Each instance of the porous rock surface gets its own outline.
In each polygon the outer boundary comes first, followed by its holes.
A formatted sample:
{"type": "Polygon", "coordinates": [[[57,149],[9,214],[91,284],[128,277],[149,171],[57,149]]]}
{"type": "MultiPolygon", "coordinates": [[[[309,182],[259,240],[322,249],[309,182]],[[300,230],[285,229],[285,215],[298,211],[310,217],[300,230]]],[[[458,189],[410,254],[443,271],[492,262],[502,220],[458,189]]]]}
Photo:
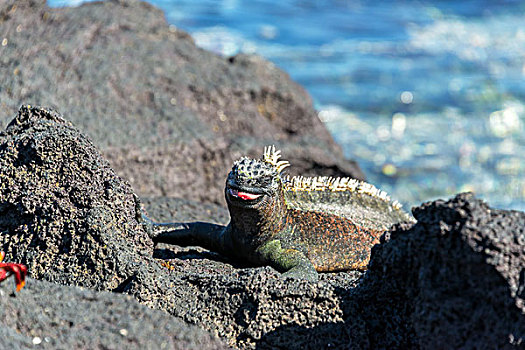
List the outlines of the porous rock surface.
{"type": "Polygon", "coordinates": [[[166,23],[163,12],[146,3],[132,0],[109,1],[90,3],[74,8],[48,8],[43,0],[2,0],[0,4],[0,45],[0,124],[6,125],[21,104],[44,105],[59,110],[96,143],[117,173],[127,179],[140,196],[164,196],[190,198],[203,202],[223,203],[224,174],[228,172],[233,160],[244,155],[260,157],[264,145],[276,144],[293,164],[292,174],[364,177],[357,165],[344,159],[341,151],[317,116],[310,98],[303,88],[291,81],[288,75],[269,62],[256,56],[239,55],[231,58],[224,58],[196,47],[188,34],[166,23]]]}
{"type": "Polygon", "coordinates": [[[74,283],[78,285],[101,290],[113,290],[133,274],[146,255],[151,257],[153,250],[152,241],[137,220],[141,216],[138,199],[129,185],[118,177],[91,142],[56,112],[38,107],[22,106],[16,117],[0,135],[0,244],[7,257],[19,257],[29,268],[33,277],[64,284],[74,283]]]}
{"type": "MultiPolygon", "coordinates": [[[[6,260],[27,263],[32,277],[62,284],[86,286],[93,289],[127,293],[143,304],[162,311],[151,311],[152,322],[166,323],[164,310],[178,319],[195,324],[237,348],[500,348],[523,346],[525,332],[523,302],[525,286],[524,214],[520,212],[495,210],[466,193],[451,200],[430,202],[413,210],[418,224],[394,227],[373,250],[370,268],[363,278],[359,272],[323,274],[319,283],[281,279],[279,273],[268,267],[251,268],[202,249],[161,245],[155,248],[141,224],[139,199],[134,193],[151,196],[179,196],[185,199],[151,198],[144,201],[151,216],[159,220],[228,222],[225,208],[211,204],[222,202],[224,180],[233,159],[242,155],[259,156],[262,146],[276,141],[299,174],[358,175],[320,123],[305,92],[271,64],[259,58],[241,55],[227,60],[196,48],[188,34],[167,25],[160,10],[139,1],[109,1],[68,9],[49,9],[42,0],[0,1],[0,32],[4,36],[0,50],[0,121],[9,127],[0,134],[0,249],[6,251],[6,260]],[[30,102],[58,107],[83,133],[49,109],[22,107],[16,119],[10,120],[20,104],[30,102]],[[102,155],[83,134],[87,134],[102,151],[102,155]],[[132,187],[117,174],[132,182],[132,187]]],[[[41,329],[38,316],[26,319],[39,292],[67,299],[59,290],[74,291],[66,287],[30,281],[19,297],[30,306],[25,314],[15,296],[0,300],[9,304],[8,327],[0,327],[0,336],[14,348],[25,348],[33,339],[32,329],[41,329]]],[[[56,334],[71,335],[70,324],[42,321],[56,334]]],[[[114,341],[114,330],[105,333],[101,327],[89,336],[114,341]]],[[[122,295],[82,292],[107,302],[122,295]]],[[[54,312],[67,314],[68,304],[56,303],[54,312]]],[[[124,313],[107,324],[134,318],[124,313]]],[[[12,288],[11,281],[5,281],[0,289],[12,288]]],[[[194,340],[208,335],[195,333],[194,340]]]]}
{"type": "MultiPolygon", "coordinates": [[[[32,277],[62,284],[88,287],[93,289],[127,293],[145,305],[166,311],[184,321],[198,325],[237,347],[252,348],[260,343],[272,347],[280,345],[294,347],[297,342],[294,336],[264,340],[264,335],[280,327],[291,324],[306,328],[325,323],[340,323],[342,314],[337,290],[350,287],[359,277],[355,273],[326,275],[325,281],[317,284],[296,280],[283,280],[277,272],[269,267],[253,268],[236,265],[216,254],[192,248],[177,250],[159,247],[154,251],[152,242],[141,224],[140,203],[128,184],[116,175],[92,143],[58,113],[45,108],[22,106],[17,116],[0,135],[0,250],[5,251],[8,260],[26,264],[32,277]]],[[[157,211],[175,209],[182,220],[206,219],[213,214],[209,221],[224,222],[224,213],[208,205],[209,213],[182,217],[192,202],[186,201],[151,201],[159,204],[157,211]]],[[[325,339],[317,339],[316,343],[324,347],[325,339]]]]}
{"type": "MultiPolygon", "coordinates": [[[[392,348],[415,349],[460,348],[492,349],[497,348],[519,348],[525,345],[525,313],[523,300],[525,295],[525,212],[492,209],[471,194],[465,193],[446,201],[440,200],[427,203],[413,209],[413,214],[418,221],[415,225],[403,224],[396,226],[382,237],[382,243],[373,248],[369,269],[366,275],[341,273],[322,274],[320,285],[303,282],[279,281],[277,287],[285,293],[267,288],[273,285],[274,278],[265,281],[263,290],[270,290],[270,299],[265,291],[261,296],[261,286],[241,289],[240,297],[247,297],[247,301],[236,306],[246,315],[251,315],[256,322],[246,322],[247,331],[243,335],[248,341],[250,335],[257,348],[392,348]],[[294,315],[294,322],[277,323],[270,321],[276,314],[294,315]],[[300,307],[305,302],[312,307],[307,296],[316,293],[314,306],[309,314],[300,307]],[[333,315],[323,320],[317,314],[319,305],[326,305],[326,312],[333,315]],[[281,298],[294,290],[298,298],[298,305],[281,298]],[[290,314],[283,306],[283,300],[288,307],[298,308],[290,314]],[[250,328],[267,324],[263,329],[255,332],[250,328]],[[278,327],[268,327],[272,323],[278,327]]],[[[197,261],[212,259],[222,261],[221,257],[202,250],[181,251],[179,247],[160,246],[155,254],[171,262],[173,270],[181,273],[197,261]]],[[[230,285],[220,274],[216,276],[198,276],[194,283],[200,287],[200,293],[220,295],[233,293],[226,286],[230,285]]],[[[247,279],[245,273],[252,274],[253,269],[248,269],[237,275],[246,287],[254,284],[252,277],[247,279]]],[[[177,209],[168,210],[153,211],[161,217],[177,216],[177,209]]],[[[237,337],[236,346],[251,347],[250,342],[240,344],[237,337]]],[[[226,270],[218,262],[215,271],[226,270]]],[[[229,265],[226,274],[236,272],[229,265]]],[[[153,200],[148,205],[159,208],[153,200]]],[[[219,319],[212,309],[208,313],[219,319]]],[[[214,326],[204,323],[204,327],[208,329],[214,326]]],[[[220,218],[211,221],[221,222],[220,218]]]]}
{"type": "Polygon", "coordinates": [[[355,300],[370,318],[368,322],[373,347],[434,349],[439,348],[491,349],[516,348],[525,346],[525,212],[493,209],[470,193],[463,193],[448,201],[440,200],[427,203],[413,209],[413,215],[419,222],[412,227],[397,227],[383,237],[383,243],[374,247],[367,277],[355,292],[358,296],[355,300]]]}
{"type": "MultiPolygon", "coordinates": [[[[140,203],[126,182],[117,177],[90,141],[57,113],[46,109],[24,106],[6,130],[0,134],[0,209],[0,249],[6,251],[9,260],[25,263],[29,266],[31,276],[55,282],[129,294],[143,304],[167,312],[185,322],[197,325],[237,348],[284,348],[288,349],[337,347],[368,348],[433,348],[437,347],[498,348],[523,345],[524,329],[523,302],[525,255],[523,248],[525,213],[494,209],[466,193],[451,200],[428,203],[414,209],[417,225],[398,225],[382,237],[382,243],[373,249],[369,271],[363,276],[358,272],[322,274],[319,283],[284,278],[270,267],[252,268],[200,248],[160,245],[154,248],[141,223],[139,212],[140,203]]],[[[150,199],[146,202],[154,219],[201,220],[225,223],[227,219],[224,210],[212,205],[201,207],[187,200],[150,199]]],[[[25,344],[27,339],[10,331],[6,336],[15,343],[25,344]]],[[[50,324],[56,332],[68,332],[59,324],[50,324]]],[[[29,321],[28,330],[38,327],[29,321]]]]}
{"type": "Polygon", "coordinates": [[[17,293],[13,293],[13,284],[10,280],[0,285],[0,344],[3,349],[28,349],[32,348],[45,349],[171,349],[228,349],[224,343],[197,327],[188,325],[174,317],[142,305],[130,296],[106,292],[97,292],[93,290],[59,285],[29,278],[26,287],[17,293]]]}

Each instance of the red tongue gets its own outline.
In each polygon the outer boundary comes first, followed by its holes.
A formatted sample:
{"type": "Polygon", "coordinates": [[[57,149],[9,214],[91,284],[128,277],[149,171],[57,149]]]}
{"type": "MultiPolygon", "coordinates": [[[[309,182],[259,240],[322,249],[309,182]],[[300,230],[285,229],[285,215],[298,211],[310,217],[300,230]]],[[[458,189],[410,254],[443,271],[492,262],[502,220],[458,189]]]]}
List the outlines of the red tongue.
{"type": "Polygon", "coordinates": [[[253,200],[259,197],[260,196],[259,194],[255,194],[239,191],[235,190],[231,190],[231,192],[233,195],[238,197],[244,200],[253,200]]]}

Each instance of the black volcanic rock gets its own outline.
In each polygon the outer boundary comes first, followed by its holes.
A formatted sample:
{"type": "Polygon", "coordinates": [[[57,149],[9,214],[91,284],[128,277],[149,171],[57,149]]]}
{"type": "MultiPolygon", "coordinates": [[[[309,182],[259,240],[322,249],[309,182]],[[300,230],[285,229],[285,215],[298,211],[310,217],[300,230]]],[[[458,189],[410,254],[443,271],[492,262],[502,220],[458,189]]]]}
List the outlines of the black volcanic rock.
{"type": "MultiPolygon", "coordinates": [[[[21,106],[17,116],[0,135],[0,250],[5,251],[7,260],[27,264],[31,277],[67,285],[74,285],[129,294],[145,305],[166,311],[184,321],[198,325],[237,347],[254,348],[270,331],[290,324],[308,328],[328,322],[341,325],[342,313],[339,291],[353,287],[361,273],[323,275],[321,283],[282,279],[279,273],[269,267],[257,268],[242,266],[216,254],[201,249],[160,246],[155,250],[141,223],[140,204],[129,185],[115,174],[93,144],[55,111],[38,107],[21,106]]],[[[224,209],[199,205],[187,200],[150,200],[158,207],[151,212],[157,217],[171,217],[187,221],[194,219],[219,222],[225,222],[224,209]]],[[[293,348],[299,337],[293,335],[285,339],[267,339],[263,342],[271,347],[282,343],[293,348]]],[[[324,339],[318,339],[315,344],[326,345],[324,339]]]]}
{"type": "Polygon", "coordinates": [[[15,294],[11,283],[0,284],[0,343],[3,349],[27,349],[32,348],[57,349],[225,349],[229,347],[196,326],[190,326],[163,312],[151,309],[138,303],[134,298],[120,294],[101,292],[76,287],[62,286],[29,278],[25,288],[15,294]]]}
{"type": "Polygon", "coordinates": [[[32,276],[63,284],[74,284],[96,289],[113,290],[134,273],[143,257],[152,255],[153,243],[136,218],[141,216],[138,199],[129,185],[117,176],[90,141],[82,135],[56,112],[38,107],[23,106],[16,117],[0,135],[0,244],[7,257],[15,257],[28,266],[32,276]]]}
{"type": "Polygon", "coordinates": [[[6,124],[22,102],[48,106],[59,110],[96,143],[117,173],[127,179],[141,196],[160,196],[180,197],[207,202],[222,203],[224,178],[231,166],[233,160],[243,155],[260,156],[264,145],[276,144],[294,165],[292,173],[364,177],[357,165],[343,159],[342,153],[316,114],[310,98],[303,88],[291,81],[287,74],[260,57],[241,55],[227,59],[197,48],[189,35],[167,24],[161,11],[146,3],[137,1],[109,1],[90,3],[74,8],[48,8],[43,0],[5,0],[0,3],[0,31],[8,43],[0,48],[0,123],[6,124]]]}
{"type": "MultiPolygon", "coordinates": [[[[283,348],[292,349],[338,347],[377,348],[498,348],[523,345],[524,329],[523,300],[525,261],[525,213],[492,209],[471,195],[463,194],[447,202],[439,201],[425,204],[413,210],[418,224],[396,226],[384,235],[381,244],[374,247],[369,269],[364,278],[360,272],[322,274],[318,283],[283,278],[270,267],[253,268],[201,248],[160,245],[154,248],[141,223],[139,201],[129,185],[115,174],[91,142],[57,113],[47,109],[23,106],[16,117],[0,135],[0,250],[4,250],[9,260],[28,264],[30,276],[62,284],[77,285],[129,294],[144,305],[166,311],[180,320],[197,325],[238,348],[283,348]]],[[[226,223],[227,215],[224,209],[213,205],[202,205],[189,200],[153,198],[146,201],[149,211],[155,219],[196,220],[226,223]]],[[[1,331],[13,344],[27,344],[27,339],[9,330],[1,331]]]]}
{"type": "MultiPolygon", "coordinates": [[[[184,199],[154,197],[144,201],[153,219],[188,221],[196,220],[226,223],[228,218],[222,203],[224,180],[233,159],[242,155],[259,156],[263,145],[275,142],[300,174],[360,175],[342,155],[316,116],[307,93],[273,65],[257,57],[241,55],[228,60],[196,48],[188,34],[167,25],[161,12],[146,3],[122,0],[88,4],[73,9],[49,9],[42,0],[0,1],[0,29],[8,43],[0,48],[0,120],[9,127],[0,134],[0,250],[6,251],[6,260],[27,263],[31,277],[54,282],[128,294],[158,311],[144,309],[121,295],[90,291],[29,280],[27,288],[15,296],[5,297],[13,282],[2,283],[0,344],[13,348],[28,348],[39,330],[50,326],[57,338],[56,347],[78,346],[87,336],[95,348],[120,340],[113,327],[127,321],[141,337],[154,337],[156,330],[135,328],[134,320],[140,317],[160,325],[161,339],[176,345],[208,344],[209,336],[176,322],[174,333],[166,328],[172,317],[197,325],[238,348],[276,349],[323,348],[491,348],[524,347],[525,213],[493,209],[470,195],[462,194],[449,201],[435,201],[414,209],[417,225],[394,227],[373,250],[369,271],[363,276],[358,272],[322,274],[320,283],[285,279],[269,267],[251,268],[200,248],[160,245],[155,248],[141,224],[139,199],[135,193],[152,196],[179,196],[184,199]],[[19,104],[32,102],[58,107],[83,133],[50,109],[22,107],[13,122],[11,118],[19,104]],[[93,322],[93,331],[73,335],[82,320],[93,322]],[[104,318],[99,300],[118,317],[104,318]],[[85,133],[103,150],[98,151],[85,133]],[[133,188],[116,173],[133,183],[133,188]]],[[[130,346],[156,346],[141,338],[130,346]]]]}
{"type": "Polygon", "coordinates": [[[398,227],[388,233],[389,239],[374,248],[367,277],[359,289],[357,301],[361,310],[365,304],[374,347],[405,347],[429,349],[441,348],[498,349],[525,345],[525,310],[524,306],[525,274],[525,216],[523,212],[494,209],[466,192],[448,201],[442,200],[426,203],[412,210],[418,223],[412,227],[398,227]]]}

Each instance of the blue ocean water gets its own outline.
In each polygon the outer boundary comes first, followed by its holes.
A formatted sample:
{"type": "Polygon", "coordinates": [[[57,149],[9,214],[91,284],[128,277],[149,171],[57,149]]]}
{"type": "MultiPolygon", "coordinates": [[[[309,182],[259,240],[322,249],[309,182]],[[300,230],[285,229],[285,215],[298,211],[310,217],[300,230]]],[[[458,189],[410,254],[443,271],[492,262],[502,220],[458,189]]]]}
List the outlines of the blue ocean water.
{"type": "MultiPolygon", "coordinates": [[[[495,207],[525,210],[525,1],[432,1],[416,0],[394,1],[322,0],[150,0],[164,11],[170,23],[191,33],[199,46],[227,56],[242,52],[260,54],[288,72],[294,80],[303,85],[313,97],[320,116],[349,157],[358,160],[370,181],[407,206],[416,205],[435,198],[447,198],[460,191],[472,191],[495,207]]],[[[49,0],[50,6],[79,5],[83,0],[49,0]]]]}

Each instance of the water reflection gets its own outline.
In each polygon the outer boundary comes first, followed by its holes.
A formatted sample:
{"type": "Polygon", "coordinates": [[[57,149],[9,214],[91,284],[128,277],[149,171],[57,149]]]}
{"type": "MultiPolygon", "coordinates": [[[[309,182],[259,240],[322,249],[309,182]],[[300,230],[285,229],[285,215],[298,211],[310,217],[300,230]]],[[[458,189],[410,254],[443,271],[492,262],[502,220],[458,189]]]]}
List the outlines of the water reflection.
{"type": "MultiPolygon", "coordinates": [[[[525,135],[523,131],[525,116],[525,3],[518,1],[382,1],[368,2],[353,0],[300,1],[240,0],[217,1],[211,0],[151,0],[164,9],[169,22],[192,33],[198,45],[227,56],[241,52],[261,54],[289,72],[293,79],[305,86],[315,99],[320,115],[350,158],[358,160],[373,183],[385,189],[402,202],[409,205],[438,197],[447,197],[459,191],[472,190],[495,206],[525,210],[525,135]]],[[[74,0],[52,0],[49,4],[78,3],[74,0]]]]}

